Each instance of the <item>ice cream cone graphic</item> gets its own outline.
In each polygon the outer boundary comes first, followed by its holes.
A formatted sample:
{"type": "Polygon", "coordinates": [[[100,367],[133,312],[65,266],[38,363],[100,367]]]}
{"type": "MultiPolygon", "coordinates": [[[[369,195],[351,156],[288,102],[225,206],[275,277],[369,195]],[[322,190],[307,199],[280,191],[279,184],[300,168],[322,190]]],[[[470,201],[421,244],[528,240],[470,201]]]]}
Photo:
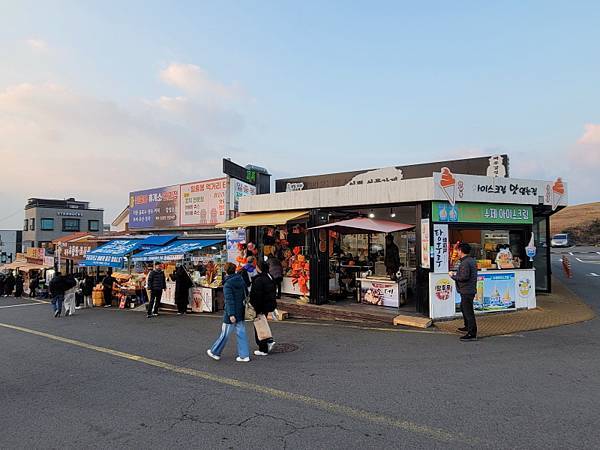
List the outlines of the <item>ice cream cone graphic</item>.
{"type": "Polygon", "coordinates": [[[565,193],[565,187],[560,176],[554,183],[552,187],[552,210],[555,210],[558,206],[561,200],[565,193]]]}
{"type": "Polygon", "coordinates": [[[454,206],[455,200],[456,180],[453,175],[449,168],[443,167],[441,170],[441,175],[440,186],[450,204],[454,206]]]}

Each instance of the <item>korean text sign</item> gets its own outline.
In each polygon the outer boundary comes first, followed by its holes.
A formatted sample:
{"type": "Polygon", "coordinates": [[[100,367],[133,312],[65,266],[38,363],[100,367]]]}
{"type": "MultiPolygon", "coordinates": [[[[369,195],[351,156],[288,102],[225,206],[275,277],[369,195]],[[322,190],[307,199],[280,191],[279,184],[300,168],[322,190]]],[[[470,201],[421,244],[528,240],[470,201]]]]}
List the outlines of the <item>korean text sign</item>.
{"type": "Polygon", "coordinates": [[[132,192],[130,195],[129,229],[143,228],[174,227],[179,225],[179,203],[180,189],[179,185],[151,189],[142,191],[132,192]]]}
{"type": "Polygon", "coordinates": [[[434,224],[433,235],[434,261],[433,261],[435,273],[447,273],[449,269],[449,248],[448,225],[444,224],[434,224]]]}
{"type": "Polygon", "coordinates": [[[226,211],[227,177],[211,180],[181,185],[181,203],[180,207],[181,215],[181,219],[180,223],[182,226],[205,225],[215,225],[227,221],[226,211]]]}

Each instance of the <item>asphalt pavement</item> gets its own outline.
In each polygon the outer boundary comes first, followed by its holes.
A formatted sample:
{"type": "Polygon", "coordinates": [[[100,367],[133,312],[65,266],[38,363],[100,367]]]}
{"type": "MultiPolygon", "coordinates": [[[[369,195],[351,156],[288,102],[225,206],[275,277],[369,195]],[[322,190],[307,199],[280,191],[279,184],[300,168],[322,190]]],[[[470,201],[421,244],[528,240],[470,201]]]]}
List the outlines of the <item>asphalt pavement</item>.
{"type": "MultiPolygon", "coordinates": [[[[231,341],[219,363],[204,354],[220,330],[220,317],[163,315],[149,320],[140,312],[98,308],[78,311],[74,317],[54,319],[49,304],[38,304],[26,299],[0,298],[0,405],[0,448],[375,448],[597,448],[600,437],[600,361],[598,320],[547,330],[460,343],[455,335],[394,330],[376,330],[336,324],[316,324],[287,321],[271,324],[282,352],[244,363],[235,363],[235,344],[231,341]]],[[[593,264],[573,265],[576,275],[566,283],[592,305],[598,303],[595,277],[583,275],[593,264]]],[[[561,264],[553,257],[555,270],[561,264]]]]}

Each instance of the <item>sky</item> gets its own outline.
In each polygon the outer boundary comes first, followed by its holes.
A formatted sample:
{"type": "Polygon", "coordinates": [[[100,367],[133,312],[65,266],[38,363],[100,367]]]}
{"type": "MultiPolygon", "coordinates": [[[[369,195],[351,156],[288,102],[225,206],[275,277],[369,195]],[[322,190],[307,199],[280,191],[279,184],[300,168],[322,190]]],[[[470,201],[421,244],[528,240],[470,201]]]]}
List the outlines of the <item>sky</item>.
{"type": "Polygon", "coordinates": [[[63,1],[41,2],[0,0],[0,229],[21,228],[26,198],[78,198],[106,211],[105,222],[110,223],[127,204],[129,191],[221,176],[221,159],[228,156],[237,163],[264,166],[277,178],[380,167],[502,153],[509,153],[511,177],[553,180],[559,175],[569,183],[571,205],[600,200],[595,178],[600,170],[600,57],[600,2],[541,2],[265,1],[63,1]]]}

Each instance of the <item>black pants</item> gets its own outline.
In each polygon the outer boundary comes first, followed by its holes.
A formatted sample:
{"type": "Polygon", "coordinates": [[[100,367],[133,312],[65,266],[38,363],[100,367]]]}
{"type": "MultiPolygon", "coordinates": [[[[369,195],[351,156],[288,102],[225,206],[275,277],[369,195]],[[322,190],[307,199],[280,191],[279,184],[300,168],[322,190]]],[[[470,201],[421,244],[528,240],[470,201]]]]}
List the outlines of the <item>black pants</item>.
{"type": "Polygon", "coordinates": [[[275,284],[276,288],[276,296],[278,299],[281,298],[281,291],[283,278],[282,277],[278,277],[273,280],[275,284]]]}
{"type": "Polygon", "coordinates": [[[152,290],[151,293],[150,301],[149,302],[147,311],[148,315],[154,314],[158,314],[159,305],[162,297],[163,291],[161,290],[152,290]]]}
{"type": "Polygon", "coordinates": [[[477,328],[474,310],[473,306],[474,294],[461,294],[461,309],[464,321],[464,325],[469,335],[476,336],[477,334],[477,328]]]}
{"type": "Polygon", "coordinates": [[[258,346],[259,351],[266,353],[268,353],[268,344],[273,342],[273,337],[262,340],[259,340],[259,339],[256,328],[254,328],[255,338],[256,343],[258,346]]]}
{"type": "Polygon", "coordinates": [[[112,304],[112,289],[104,289],[103,294],[104,302],[105,306],[111,306],[112,304]]]}
{"type": "Polygon", "coordinates": [[[176,303],[178,311],[178,313],[184,314],[187,312],[187,308],[188,304],[187,300],[183,299],[176,299],[176,303]]]}
{"type": "Polygon", "coordinates": [[[30,292],[29,297],[31,298],[35,298],[36,296],[36,288],[30,288],[30,292]]]}

